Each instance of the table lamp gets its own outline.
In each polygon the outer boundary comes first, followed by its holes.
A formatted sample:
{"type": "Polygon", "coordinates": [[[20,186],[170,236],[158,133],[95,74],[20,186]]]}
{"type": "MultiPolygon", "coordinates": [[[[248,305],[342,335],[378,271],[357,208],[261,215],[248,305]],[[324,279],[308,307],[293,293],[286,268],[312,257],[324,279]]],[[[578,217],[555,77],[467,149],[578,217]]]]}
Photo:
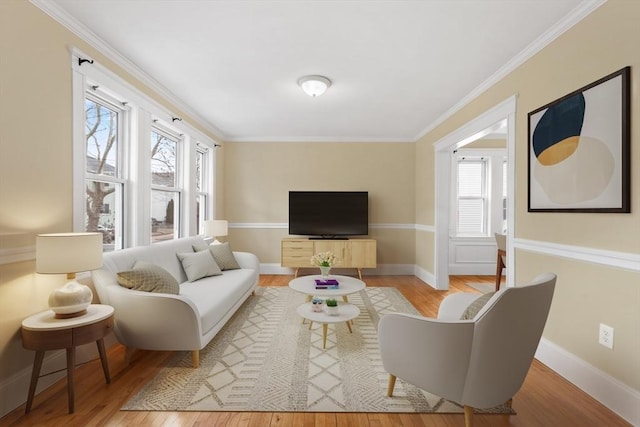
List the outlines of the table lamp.
{"type": "Polygon", "coordinates": [[[75,278],[77,272],[87,271],[97,269],[102,266],[103,237],[101,233],[56,233],[54,234],[39,234],[36,238],[36,273],[49,274],[67,274],[68,283],[52,292],[49,297],[49,306],[54,312],[56,318],[67,318],[76,317],[86,313],[86,309],[91,303],[93,296],[90,288],[77,282],[75,278]]]}
{"type": "Polygon", "coordinates": [[[214,242],[211,244],[219,244],[222,243],[215,238],[221,236],[228,236],[228,220],[206,220],[204,226],[204,232],[205,236],[210,236],[214,238],[214,242]]]}

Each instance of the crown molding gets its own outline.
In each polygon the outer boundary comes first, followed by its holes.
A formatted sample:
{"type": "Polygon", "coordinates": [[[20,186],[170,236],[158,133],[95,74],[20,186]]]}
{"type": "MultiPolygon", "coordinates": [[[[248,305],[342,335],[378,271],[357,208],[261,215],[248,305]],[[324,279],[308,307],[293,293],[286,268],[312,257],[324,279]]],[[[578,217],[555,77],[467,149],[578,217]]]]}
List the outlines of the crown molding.
{"type": "Polygon", "coordinates": [[[411,138],[393,138],[361,137],[311,137],[307,136],[295,137],[289,136],[285,137],[229,137],[225,139],[225,142],[235,142],[239,143],[246,142],[251,142],[256,143],[263,142],[272,143],[279,142],[312,143],[333,143],[337,142],[342,143],[415,143],[415,140],[411,138]]]}
{"type": "Polygon", "coordinates": [[[213,134],[214,139],[219,139],[226,140],[226,135],[168,89],[131,61],[120,53],[109,44],[55,3],[47,0],[30,0],[31,3],[76,35],[86,42],[116,64],[122,68],[128,73],[172,104],[177,108],[194,119],[197,124],[213,134]]]}
{"type": "Polygon", "coordinates": [[[417,141],[453,115],[516,69],[525,62],[543,49],[548,45],[606,2],[608,0],[590,0],[582,3],[574,9],[566,16],[555,25],[549,29],[535,40],[492,75],[433,122],[415,136],[414,141],[417,141]]]}

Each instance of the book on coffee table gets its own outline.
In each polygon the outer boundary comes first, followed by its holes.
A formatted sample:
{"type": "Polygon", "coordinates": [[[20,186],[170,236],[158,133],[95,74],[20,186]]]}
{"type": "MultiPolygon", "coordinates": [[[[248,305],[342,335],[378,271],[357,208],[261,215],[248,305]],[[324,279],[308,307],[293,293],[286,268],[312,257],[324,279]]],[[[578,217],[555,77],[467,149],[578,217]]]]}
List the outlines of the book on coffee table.
{"type": "Polygon", "coordinates": [[[339,288],[339,284],[338,280],[334,279],[325,279],[327,280],[319,279],[315,279],[315,285],[316,289],[337,289],[339,288]]]}

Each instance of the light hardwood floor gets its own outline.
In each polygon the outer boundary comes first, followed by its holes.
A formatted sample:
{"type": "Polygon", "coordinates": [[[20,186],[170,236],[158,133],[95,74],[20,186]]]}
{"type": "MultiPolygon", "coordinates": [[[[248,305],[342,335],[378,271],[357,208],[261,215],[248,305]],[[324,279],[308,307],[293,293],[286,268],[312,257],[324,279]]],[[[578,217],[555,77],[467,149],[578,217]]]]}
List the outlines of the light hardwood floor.
{"type": "MultiPolygon", "coordinates": [[[[143,351],[136,352],[130,365],[124,366],[124,347],[117,345],[108,351],[112,383],[105,385],[99,360],[93,361],[78,368],[76,375],[76,413],[67,415],[66,381],[62,380],[35,397],[32,412],[24,416],[24,405],[0,419],[1,426],[187,426],[292,426],[368,426],[372,427],[395,426],[464,426],[463,415],[347,413],[168,412],[119,411],[120,407],[157,373],[172,353],[143,351]]],[[[535,360],[523,386],[514,398],[513,406],[518,415],[477,415],[474,420],[476,427],[526,426],[531,427],[542,426],[572,427],[629,426],[623,419],[535,360]]],[[[435,316],[440,302],[449,292],[476,292],[464,283],[479,282],[493,283],[493,276],[452,276],[450,291],[437,291],[413,276],[364,276],[368,286],[389,286],[398,288],[415,307],[426,316],[435,316]]],[[[293,276],[261,275],[260,286],[286,286],[293,276]]]]}

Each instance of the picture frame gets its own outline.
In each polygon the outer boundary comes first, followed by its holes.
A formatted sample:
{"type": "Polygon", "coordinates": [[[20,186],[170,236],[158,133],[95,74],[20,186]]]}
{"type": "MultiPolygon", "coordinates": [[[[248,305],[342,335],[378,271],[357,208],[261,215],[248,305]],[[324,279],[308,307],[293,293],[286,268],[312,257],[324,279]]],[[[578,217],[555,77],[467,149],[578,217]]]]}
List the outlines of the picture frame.
{"type": "Polygon", "coordinates": [[[528,113],[528,212],[630,213],[630,100],[630,67],[628,66],[528,113]]]}

